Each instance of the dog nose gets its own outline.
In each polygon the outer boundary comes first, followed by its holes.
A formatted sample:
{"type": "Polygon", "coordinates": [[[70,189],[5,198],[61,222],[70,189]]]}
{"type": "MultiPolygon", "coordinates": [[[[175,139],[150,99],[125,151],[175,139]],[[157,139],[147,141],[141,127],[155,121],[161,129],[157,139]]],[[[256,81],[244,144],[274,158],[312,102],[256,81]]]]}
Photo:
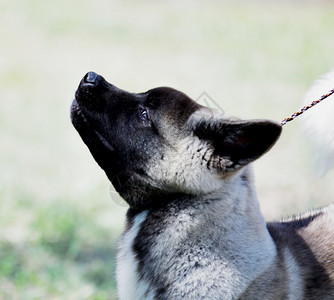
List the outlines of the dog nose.
{"type": "Polygon", "coordinates": [[[98,76],[99,75],[94,72],[89,72],[85,75],[84,80],[84,82],[87,83],[92,84],[96,84],[97,82],[98,76]]]}

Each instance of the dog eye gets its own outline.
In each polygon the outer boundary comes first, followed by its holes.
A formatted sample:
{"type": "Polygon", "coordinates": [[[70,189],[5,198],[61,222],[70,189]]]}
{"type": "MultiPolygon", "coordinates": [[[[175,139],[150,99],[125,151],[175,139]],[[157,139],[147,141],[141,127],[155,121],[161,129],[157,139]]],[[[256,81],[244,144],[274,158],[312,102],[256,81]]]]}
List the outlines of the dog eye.
{"type": "Polygon", "coordinates": [[[148,109],[142,108],[140,110],[140,118],[144,121],[148,121],[150,120],[148,111],[146,110],[148,109]]]}

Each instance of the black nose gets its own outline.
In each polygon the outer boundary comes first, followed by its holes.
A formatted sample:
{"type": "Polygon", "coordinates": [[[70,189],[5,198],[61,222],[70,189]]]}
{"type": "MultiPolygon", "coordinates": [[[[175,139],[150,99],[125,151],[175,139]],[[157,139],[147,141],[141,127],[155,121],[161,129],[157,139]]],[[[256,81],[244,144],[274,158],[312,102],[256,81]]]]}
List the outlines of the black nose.
{"type": "Polygon", "coordinates": [[[84,80],[85,83],[96,84],[97,82],[98,76],[99,75],[94,72],[89,72],[85,75],[84,80]]]}

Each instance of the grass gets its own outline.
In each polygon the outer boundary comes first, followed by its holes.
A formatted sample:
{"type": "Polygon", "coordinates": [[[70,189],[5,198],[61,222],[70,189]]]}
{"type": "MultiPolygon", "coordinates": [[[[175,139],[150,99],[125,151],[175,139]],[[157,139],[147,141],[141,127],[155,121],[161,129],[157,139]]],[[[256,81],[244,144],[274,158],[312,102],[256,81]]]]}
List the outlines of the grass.
{"type": "MultiPolygon", "coordinates": [[[[115,196],[110,197],[108,180],[95,163],[69,121],[69,105],[81,77],[90,69],[98,72],[121,88],[139,92],[161,85],[173,86],[185,92],[195,99],[205,92],[229,114],[247,118],[267,118],[279,121],[299,108],[304,94],[313,80],[333,67],[334,39],[331,32],[334,26],[333,5],[324,1],[182,1],[85,1],[75,2],[60,0],[55,4],[40,0],[20,0],[0,3],[0,37],[1,43],[0,70],[0,134],[1,138],[0,207],[0,299],[116,299],[115,278],[114,277],[116,242],[123,226],[126,208],[116,204],[115,196]]],[[[285,127],[279,143],[254,166],[262,209],[268,218],[275,218],[327,203],[333,193],[333,171],[320,179],[313,176],[314,156],[308,140],[300,130],[301,122],[297,120],[285,127]]]]}

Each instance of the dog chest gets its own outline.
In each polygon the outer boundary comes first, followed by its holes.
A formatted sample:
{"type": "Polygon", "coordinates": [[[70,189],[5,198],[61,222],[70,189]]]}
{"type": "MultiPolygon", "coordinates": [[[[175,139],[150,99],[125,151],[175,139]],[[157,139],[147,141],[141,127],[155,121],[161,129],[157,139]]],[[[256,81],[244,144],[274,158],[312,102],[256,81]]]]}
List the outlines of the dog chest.
{"type": "MultiPolygon", "coordinates": [[[[182,209],[170,205],[163,211],[141,212],[131,219],[131,226],[122,236],[118,255],[117,276],[119,295],[120,299],[153,299],[157,297],[164,299],[194,299],[204,297],[210,297],[207,299],[229,299],[241,295],[251,281],[257,276],[260,269],[264,268],[263,263],[267,264],[271,260],[266,253],[261,253],[261,257],[257,257],[260,249],[254,249],[253,245],[246,243],[244,236],[241,241],[234,241],[240,238],[234,234],[235,223],[232,231],[217,226],[223,224],[213,218],[203,218],[205,208],[200,205],[200,213],[194,213],[199,207],[182,209]],[[255,269],[249,265],[253,259],[259,260],[255,269]]],[[[229,221],[225,218],[225,223],[229,221]]]]}

